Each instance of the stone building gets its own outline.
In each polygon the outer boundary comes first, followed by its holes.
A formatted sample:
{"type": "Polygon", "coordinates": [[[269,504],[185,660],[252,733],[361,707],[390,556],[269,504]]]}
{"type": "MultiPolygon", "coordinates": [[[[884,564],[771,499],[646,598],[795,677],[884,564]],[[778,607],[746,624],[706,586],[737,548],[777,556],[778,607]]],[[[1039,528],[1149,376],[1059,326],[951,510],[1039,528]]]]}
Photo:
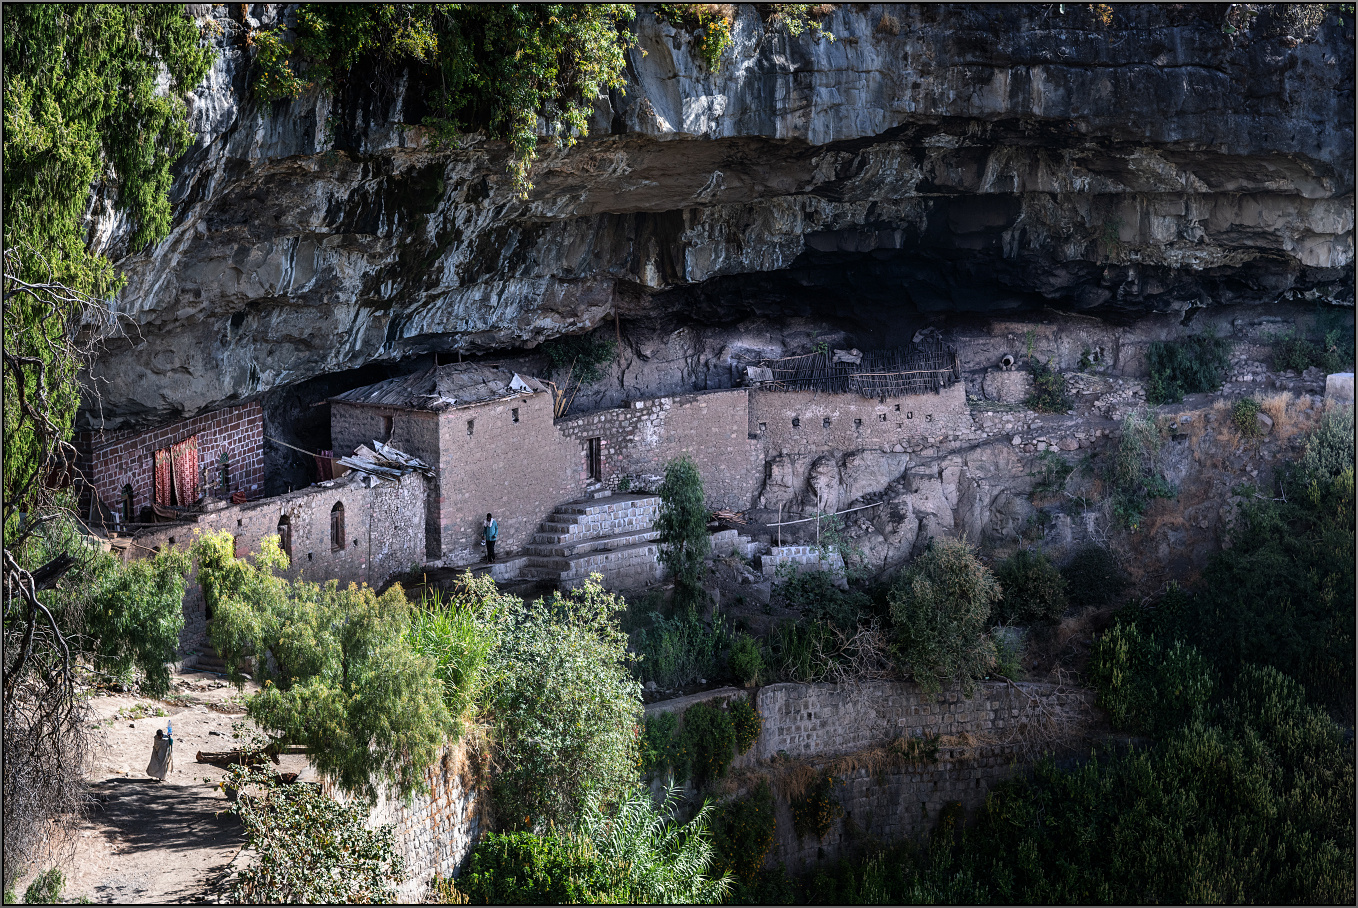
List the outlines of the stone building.
{"type": "Polygon", "coordinates": [[[185,508],[209,492],[224,498],[237,491],[250,498],[258,497],[264,486],[263,415],[259,403],[249,403],[201,415],[139,434],[128,430],[109,432],[81,432],[76,439],[80,470],[105,508],[121,517],[126,500],[131,520],[137,521],[142,509],[154,503],[185,508]]]}

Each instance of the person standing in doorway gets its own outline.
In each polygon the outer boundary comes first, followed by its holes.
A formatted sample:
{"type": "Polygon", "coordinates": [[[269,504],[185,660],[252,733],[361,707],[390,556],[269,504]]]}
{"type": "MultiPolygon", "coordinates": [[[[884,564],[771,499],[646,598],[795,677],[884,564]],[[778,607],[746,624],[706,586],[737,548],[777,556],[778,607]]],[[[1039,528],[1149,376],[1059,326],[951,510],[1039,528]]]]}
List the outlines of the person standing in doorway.
{"type": "Polygon", "coordinates": [[[491,513],[487,513],[482,529],[484,540],[483,540],[487,550],[487,563],[495,563],[495,544],[498,537],[498,525],[491,513]]]}

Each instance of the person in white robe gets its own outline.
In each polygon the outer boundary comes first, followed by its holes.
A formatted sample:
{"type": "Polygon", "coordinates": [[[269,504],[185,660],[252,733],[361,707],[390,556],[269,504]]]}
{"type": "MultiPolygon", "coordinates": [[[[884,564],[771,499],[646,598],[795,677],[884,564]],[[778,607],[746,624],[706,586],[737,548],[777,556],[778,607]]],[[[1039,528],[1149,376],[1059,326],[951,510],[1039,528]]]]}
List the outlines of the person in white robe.
{"type": "Polygon", "coordinates": [[[147,775],[159,781],[163,781],[173,768],[173,738],[164,735],[163,730],[157,729],[151,759],[146,770],[147,775]]]}

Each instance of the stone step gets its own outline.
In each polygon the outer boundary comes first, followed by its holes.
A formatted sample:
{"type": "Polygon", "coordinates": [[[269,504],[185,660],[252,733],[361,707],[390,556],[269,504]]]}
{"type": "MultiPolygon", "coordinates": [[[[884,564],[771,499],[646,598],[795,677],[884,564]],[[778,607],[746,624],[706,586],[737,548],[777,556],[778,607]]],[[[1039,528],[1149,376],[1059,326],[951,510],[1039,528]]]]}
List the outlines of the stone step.
{"type": "Polygon", "coordinates": [[[533,543],[525,547],[525,553],[532,556],[555,557],[570,557],[576,555],[623,547],[656,540],[659,535],[658,531],[651,529],[637,531],[628,531],[602,536],[582,538],[575,541],[556,539],[541,542],[537,539],[544,534],[535,535],[533,543]]]}
{"type": "Polygon", "coordinates": [[[625,510],[648,508],[659,509],[661,500],[657,495],[614,494],[604,498],[574,502],[557,507],[555,513],[561,515],[586,516],[598,516],[625,510]]]}
{"type": "Polygon", "coordinates": [[[605,580],[614,571],[639,565],[658,564],[658,546],[653,542],[645,542],[601,551],[591,552],[569,557],[546,557],[530,556],[523,575],[539,579],[549,579],[558,581],[585,580],[591,573],[598,572],[605,575],[605,580]]]}

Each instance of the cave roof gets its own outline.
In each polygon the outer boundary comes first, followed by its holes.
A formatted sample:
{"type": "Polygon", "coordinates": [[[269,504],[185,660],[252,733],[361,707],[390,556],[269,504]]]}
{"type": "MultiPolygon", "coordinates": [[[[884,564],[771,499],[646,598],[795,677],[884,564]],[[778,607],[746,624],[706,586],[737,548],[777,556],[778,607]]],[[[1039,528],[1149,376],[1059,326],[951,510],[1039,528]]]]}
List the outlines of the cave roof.
{"type": "Polygon", "coordinates": [[[546,386],[536,378],[521,376],[517,373],[477,364],[452,364],[432,367],[424,371],[358,388],[330,398],[332,402],[352,403],[435,412],[527,394],[546,392],[546,386]]]}

